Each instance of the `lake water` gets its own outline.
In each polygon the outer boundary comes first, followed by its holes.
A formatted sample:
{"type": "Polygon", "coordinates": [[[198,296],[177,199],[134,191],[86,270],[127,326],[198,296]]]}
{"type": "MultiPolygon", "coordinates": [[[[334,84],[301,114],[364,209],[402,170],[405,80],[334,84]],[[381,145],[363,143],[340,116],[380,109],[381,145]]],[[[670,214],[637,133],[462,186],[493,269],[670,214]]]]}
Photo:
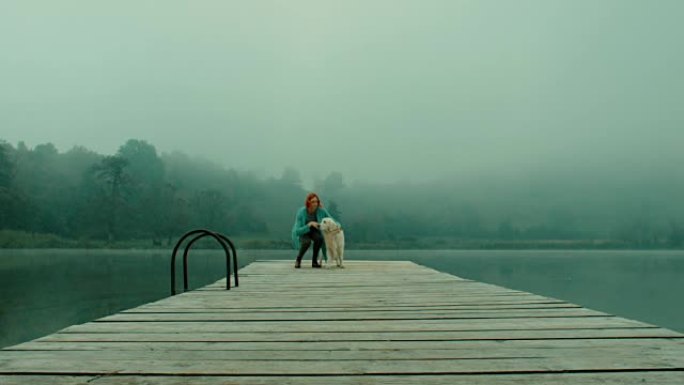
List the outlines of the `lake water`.
{"type": "MultiPolygon", "coordinates": [[[[348,250],[346,259],[389,260],[408,260],[458,276],[565,300],[590,308],[684,332],[684,307],[680,298],[684,291],[684,251],[561,251],[525,250],[503,251],[433,250],[348,250]]],[[[169,296],[170,289],[170,251],[128,250],[0,250],[0,348],[52,333],[67,326],[88,321],[169,296]]],[[[222,251],[193,250],[190,256],[189,276],[191,290],[225,277],[225,257],[222,251]]],[[[262,259],[293,259],[294,252],[279,250],[238,250],[240,266],[262,259]]],[[[183,280],[178,274],[177,287],[180,292],[183,280]]]]}

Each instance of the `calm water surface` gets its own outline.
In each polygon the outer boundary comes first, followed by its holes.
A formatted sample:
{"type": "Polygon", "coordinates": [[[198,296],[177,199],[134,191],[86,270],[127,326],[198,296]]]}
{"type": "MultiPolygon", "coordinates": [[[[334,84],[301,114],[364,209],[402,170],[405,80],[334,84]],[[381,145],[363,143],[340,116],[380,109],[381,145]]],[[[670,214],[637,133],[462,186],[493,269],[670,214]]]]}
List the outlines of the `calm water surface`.
{"type": "MultiPolygon", "coordinates": [[[[499,251],[433,250],[382,251],[348,250],[347,259],[408,260],[458,276],[565,300],[591,308],[684,332],[684,309],[681,305],[681,295],[684,291],[684,251],[499,251]]],[[[84,322],[169,296],[170,251],[54,250],[0,250],[0,348],[49,334],[67,326],[84,322]]],[[[205,285],[225,276],[225,258],[222,251],[192,250],[189,269],[191,289],[205,285]]],[[[258,259],[293,259],[293,252],[278,250],[238,250],[241,267],[258,259]]],[[[179,289],[183,281],[179,276],[177,280],[179,289]]]]}

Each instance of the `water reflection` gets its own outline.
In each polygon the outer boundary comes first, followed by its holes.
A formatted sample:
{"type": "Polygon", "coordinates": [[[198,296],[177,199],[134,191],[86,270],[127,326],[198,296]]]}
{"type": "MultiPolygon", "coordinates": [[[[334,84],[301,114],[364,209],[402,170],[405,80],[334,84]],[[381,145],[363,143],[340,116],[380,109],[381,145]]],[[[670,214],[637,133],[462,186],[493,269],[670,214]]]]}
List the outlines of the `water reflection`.
{"type": "MultiPolygon", "coordinates": [[[[52,250],[0,250],[0,347],[36,338],[74,324],[82,323],[168,296],[170,292],[170,251],[52,250]]],[[[191,289],[211,283],[225,276],[225,254],[221,251],[193,250],[189,259],[189,281],[191,289]]],[[[182,292],[182,257],[177,259],[177,290],[182,292]]],[[[241,267],[250,260],[241,257],[241,267]]]]}
{"type": "MultiPolygon", "coordinates": [[[[684,309],[679,304],[679,293],[684,292],[684,251],[457,251],[449,250],[371,251],[349,250],[346,254],[347,259],[408,260],[455,275],[565,300],[591,308],[684,332],[684,309]]],[[[67,326],[88,321],[169,296],[169,251],[37,250],[0,250],[0,347],[10,345],[52,333],[67,326]]],[[[225,277],[225,258],[222,251],[193,250],[190,260],[190,287],[195,288],[225,277]]],[[[239,250],[241,267],[257,259],[293,259],[292,251],[239,250]]],[[[182,284],[182,269],[178,269],[177,284],[179,291],[182,284]]]]}

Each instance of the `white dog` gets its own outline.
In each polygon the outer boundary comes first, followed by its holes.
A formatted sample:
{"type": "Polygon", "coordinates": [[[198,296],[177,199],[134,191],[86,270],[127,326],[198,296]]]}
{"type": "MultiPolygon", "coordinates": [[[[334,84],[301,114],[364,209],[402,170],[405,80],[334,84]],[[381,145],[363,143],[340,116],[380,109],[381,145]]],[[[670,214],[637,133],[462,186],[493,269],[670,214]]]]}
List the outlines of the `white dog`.
{"type": "Polygon", "coordinates": [[[343,268],[344,252],[344,245],[345,241],[344,237],[344,233],[339,224],[327,216],[326,218],[321,219],[320,228],[323,234],[328,256],[328,263],[335,261],[337,266],[343,268]]]}

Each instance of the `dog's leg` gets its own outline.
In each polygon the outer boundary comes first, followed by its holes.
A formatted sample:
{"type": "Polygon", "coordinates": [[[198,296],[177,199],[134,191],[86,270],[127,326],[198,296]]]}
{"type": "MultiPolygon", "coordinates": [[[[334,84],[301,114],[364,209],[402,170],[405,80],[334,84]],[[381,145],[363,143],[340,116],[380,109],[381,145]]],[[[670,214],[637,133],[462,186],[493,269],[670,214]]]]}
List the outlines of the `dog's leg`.
{"type": "Polygon", "coordinates": [[[340,246],[338,246],[337,255],[337,261],[338,267],[343,268],[343,252],[340,246]]]}
{"type": "Polygon", "coordinates": [[[344,237],[342,233],[338,242],[338,252],[339,266],[343,268],[344,254],[344,237]]]}
{"type": "Polygon", "coordinates": [[[327,250],[328,250],[329,262],[328,260],[329,266],[327,267],[333,267],[333,261],[337,262],[336,245],[334,235],[329,232],[326,232],[326,239],[328,247],[327,250]]]}
{"type": "Polygon", "coordinates": [[[337,263],[338,257],[336,248],[334,244],[333,244],[331,248],[331,268],[332,266],[332,262],[334,261],[336,265],[337,263]]]}
{"type": "Polygon", "coordinates": [[[323,265],[327,268],[330,267],[331,251],[331,245],[329,235],[325,231],[323,232],[324,242],[326,247],[327,253],[327,257],[328,255],[327,261],[325,261],[325,265],[323,265]]]}

